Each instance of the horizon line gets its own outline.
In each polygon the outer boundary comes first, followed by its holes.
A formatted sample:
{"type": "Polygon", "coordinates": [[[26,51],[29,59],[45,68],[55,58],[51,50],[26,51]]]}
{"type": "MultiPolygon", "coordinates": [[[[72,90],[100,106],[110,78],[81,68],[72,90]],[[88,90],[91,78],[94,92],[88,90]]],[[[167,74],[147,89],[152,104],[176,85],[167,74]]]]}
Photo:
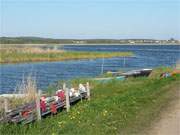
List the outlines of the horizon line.
{"type": "Polygon", "coordinates": [[[141,39],[146,40],[144,39],[153,40],[170,40],[168,39],[180,40],[179,38],[170,37],[165,39],[163,38],[96,38],[90,37],[92,38],[88,37],[90,38],[55,38],[51,37],[37,36],[0,36],[0,38],[39,38],[46,39],[61,40],[129,40],[127,39],[131,40],[135,39],[133,40],[141,39]]]}

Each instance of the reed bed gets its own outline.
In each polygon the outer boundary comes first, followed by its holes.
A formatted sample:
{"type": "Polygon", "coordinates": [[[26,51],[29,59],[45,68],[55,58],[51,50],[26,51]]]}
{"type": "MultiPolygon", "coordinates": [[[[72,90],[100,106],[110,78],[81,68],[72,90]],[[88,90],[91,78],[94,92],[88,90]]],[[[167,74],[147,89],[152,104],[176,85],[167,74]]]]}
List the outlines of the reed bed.
{"type": "Polygon", "coordinates": [[[2,47],[4,48],[0,48],[0,63],[15,63],[28,62],[32,62],[51,61],[63,61],[68,60],[87,59],[92,59],[103,58],[120,57],[124,57],[133,56],[133,53],[131,52],[89,52],[69,51],[50,49],[45,49],[37,47],[15,47],[2,47]]]}

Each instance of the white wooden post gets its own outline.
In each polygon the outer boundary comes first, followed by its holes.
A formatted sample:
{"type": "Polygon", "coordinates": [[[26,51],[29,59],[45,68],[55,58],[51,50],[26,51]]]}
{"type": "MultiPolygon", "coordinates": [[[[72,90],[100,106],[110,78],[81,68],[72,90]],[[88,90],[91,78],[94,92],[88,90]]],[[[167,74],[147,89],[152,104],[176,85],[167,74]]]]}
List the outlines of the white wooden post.
{"type": "Polygon", "coordinates": [[[36,97],[36,106],[37,116],[37,120],[41,120],[41,114],[40,101],[41,94],[41,90],[38,90],[38,93],[36,97]]]}
{"type": "Polygon", "coordinates": [[[103,56],[101,69],[101,73],[103,76],[104,70],[104,56],[103,56]]]}
{"type": "Polygon", "coordinates": [[[66,111],[69,112],[70,108],[69,94],[69,90],[70,89],[66,88],[66,84],[64,82],[63,86],[63,90],[65,90],[66,100],[66,111]]]}
{"type": "Polygon", "coordinates": [[[124,56],[124,60],[123,65],[125,68],[126,64],[126,58],[124,56]]]}
{"type": "Polygon", "coordinates": [[[4,108],[5,114],[5,116],[7,111],[8,113],[8,99],[6,98],[4,98],[4,108]]]}
{"type": "Polygon", "coordinates": [[[90,93],[89,82],[87,82],[86,85],[87,97],[89,101],[90,99],[90,93]]]}
{"type": "Polygon", "coordinates": [[[82,103],[82,96],[80,92],[80,87],[78,87],[78,92],[80,95],[81,101],[82,103]]]}

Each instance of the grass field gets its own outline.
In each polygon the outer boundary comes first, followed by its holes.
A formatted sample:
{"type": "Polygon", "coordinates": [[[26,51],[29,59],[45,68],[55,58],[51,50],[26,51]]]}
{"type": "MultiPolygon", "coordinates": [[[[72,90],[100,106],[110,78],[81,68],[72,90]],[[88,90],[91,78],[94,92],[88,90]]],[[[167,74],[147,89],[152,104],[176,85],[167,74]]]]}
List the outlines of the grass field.
{"type": "Polygon", "coordinates": [[[34,135],[57,135],[61,134],[72,135],[101,135],[108,134],[129,135],[136,135],[144,134],[154,119],[158,117],[160,112],[165,108],[170,101],[174,99],[178,92],[180,76],[175,76],[167,78],[161,79],[156,76],[159,76],[159,72],[154,72],[153,75],[148,78],[143,77],[139,78],[131,78],[127,80],[123,81],[116,81],[114,80],[103,84],[94,82],[90,82],[90,85],[93,86],[91,93],[91,101],[86,101],[80,102],[73,106],[68,114],[64,111],[52,117],[50,116],[43,120],[26,126],[20,125],[0,124],[0,133],[4,135],[8,134],[19,135],[23,134],[34,135]]]}
{"type": "Polygon", "coordinates": [[[120,57],[133,56],[133,53],[129,52],[82,52],[68,51],[58,50],[48,49],[44,49],[36,47],[25,47],[21,48],[13,47],[6,47],[0,49],[0,63],[15,63],[28,62],[32,62],[51,61],[60,61],[69,60],[86,59],[90,59],[103,58],[120,57]]]}

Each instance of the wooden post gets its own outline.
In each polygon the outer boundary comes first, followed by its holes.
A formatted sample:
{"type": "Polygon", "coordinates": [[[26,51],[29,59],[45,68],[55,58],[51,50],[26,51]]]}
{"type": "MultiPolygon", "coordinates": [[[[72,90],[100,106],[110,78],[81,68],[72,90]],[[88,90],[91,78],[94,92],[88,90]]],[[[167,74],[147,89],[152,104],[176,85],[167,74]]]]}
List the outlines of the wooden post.
{"type": "Polygon", "coordinates": [[[69,112],[70,108],[69,94],[69,90],[70,89],[66,88],[66,84],[64,82],[63,86],[63,90],[65,90],[66,98],[66,111],[69,112]]]}
{"type": "Polygon", "coordinates": [[[104,70],[104,56],[103,56],[101,68],[101,73],[103,76],[104,70]]]}
{"type": "Polygon", "coordinates": [[[36,107],[37,115],[37,119],[38,121],[41,120],[41,114],[40,101],[41,94],[41,90],[38,90],[38,93],[36,97],[36,107]]]}
{"type": "Polygon", "coordinates": [[[86,85],[87,97],[89,101],[90,99],[90,93],[89,82],[87,82],[86,85]]]}
{"type": "Polygon", "coordinates": [[[80,87],[78,87],[78,92],[80,95],[81,101],[82,103],[82,96],[80,92],[80,87]]]}
{"type": "Polygon", "coordinates": [[[7,111],[8,113],[8,99],[6,98],[4,98],[4,108],[5,114],[5,116],[7,111]]]}
{"type": "Polygon", "coordinates": [[[126,65],[126,60],[124,56],[123,66],[125,67],[126,65]]]}

